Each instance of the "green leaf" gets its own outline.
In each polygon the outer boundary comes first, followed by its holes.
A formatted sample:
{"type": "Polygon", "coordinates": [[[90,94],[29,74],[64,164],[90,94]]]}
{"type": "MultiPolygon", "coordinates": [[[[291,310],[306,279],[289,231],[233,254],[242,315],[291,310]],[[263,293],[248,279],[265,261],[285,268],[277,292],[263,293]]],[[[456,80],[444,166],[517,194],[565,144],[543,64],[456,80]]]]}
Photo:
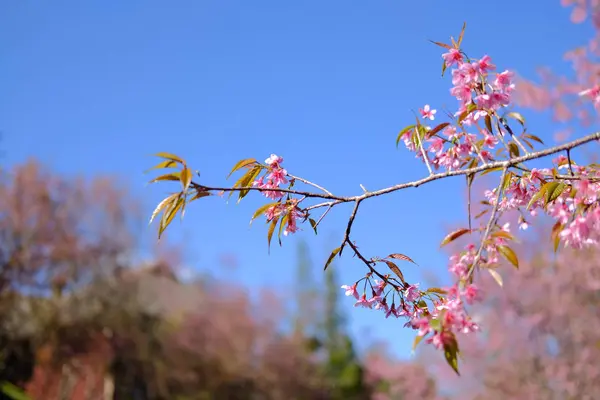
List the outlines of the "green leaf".
{"type": "MultiPolygon", "coordinates": [[[[251,186],[251,185],[256,179],[260,173],[262,169],[262,167],[258,165],[254,166],[249,172],[247,179],[242,183],[244,184],[240,186],[242,187],[246,187],[251,186]]],[[[240,191],[239,197],[238,200],[238,204],[249,192],[248,188],[244,190],[240,191]]]]}
{"type": "Polygon", "coordinates": [[[418,345],[422,340],[424,336],[418,335],[414,339],[412,347],[412,352],[414,353],[418,345]]]}
{"type": "Polygon", "coordinates": [[[447,294],[447,291],[443,289],[434,287],[435,288],[430,288],[425,292],[432,293],[443,294],[447,294]]]}
{"type": "Polygon", "coordinates": [[[403,254],[397,253],[392,253],[394,254],[390,254],[387,258],[398,259],[400,260],[412,262],[412,263],[416,264],[411,258],[403,254]]]}
{"type": "Polygon", "coordinates": [[[270,252],[270,246],[273,234],[279,219],[279,217],[275,217],[271,222],[269,226],[267,240],[268,238],[268,248],[270,252]]]}
{"type": "Polygon", "coordinates": [[[512,142],[508,144],[509,152],[511,156],[518,157],[520,156],[520,152],[518,147],[514,142],[513,144],[512,142]]]}
{"type": "Polygon", "coordinates": [[[500,287],[504,286],[503,285],[503,281],[501,276],[498,272],[493,269],[487,269],[490,274],[500,287]]]}
{"type": "Polygon", "coordinates": [[[541,198],[546,192],[548,188],[547,184],[551,183],[555,183],[554,182],[550,182],[541,186],[540,190],[534,194],[530,200],[530,201],[525,209],[529,210],[533,204],[541,198]]]}
{"type": "Polygon", "coordinates": [[[177,171],[172,173],[159,176],[151,180],[149,183],[153,183],[161,181],[180,181],[181,172],[177,171]]]}
{"type": "Polygon", "coordinates": [[[381,260],[386,263],[389,268],[394,274],[398,276],[398,277],[402,283],[406,283],[403,274],[396,264],[388,260],[381,260]]]}
{"type": "Polygon", "coordinates": [[[553,240],[553,248],[555,253],[557,252],[560,242],[560,233],[564,227],[564,225],[559,222],[556,222],[553,227],[551,233],[551,237],[553,240]]]}
{"type": "Polygon", "coordinates": [[[176,201],[171,202],[170,206],[164,211],[163,216],[160,222],[158,236],[160,240],[160,238],[175,216],[184,203],[183,197],[179,193],[179,196],[176,201]]]}
{"type": "Polygon", "coordinates": [[[546,183],[547,187],[545,194],[545,204],[547,205],[557,199],[564,191],[567,185],[564,183],[555,181],[553,182],[546,183]]]}
{"type": "Polygon", "coordinates": [[[516,238],[510,233],[503,230],[499,230],[494,232],[489,236],[496,237],[501,237],[510,240],[515,241],[516,238]]]}
{"type": "Polygon", "coordinates": [[[447,68],[447,64],[446,64],[445,60],[442,60],[442,72],[441,74],[443,78],[445,72],[447,68]]]}
{"type": "Polygon", "coordinates": [[[256,159],[252,158],[248,158],[250,159],[245,159],[241,160],[237,163],[236,164],[230,172],[227,177],[228,178],[235,172],[240,169],[251,164],[256,163],[256,159]]]}
{"type": "Polygon", "coordinates": [[[497,247],[498,251],[503,255],[505,259],[509,261],[511,264],[517,268],[519,268],[519,264],[517,256],[515,252],[510,247],[502,245],[498,246],[497,247]]]}
{"type": "Polygon", "coordinates": [[[429,325],[433,330],[438,331],[441,329],[441,325],[440,321],[436,318],[430,320],[429,325]]]}
{"type": "Polygon", "coordinates": [[[493,134],[492,122],[491,117],[489,114],[487,114],[484,119],[485,121],[486,129],[490,132],[488,133],[493,134]]]}
{"type": "Polygon", "coordinates": [[[471,233],[471,230],[464,228],[462,228],[448,234],[442,241],[440,245],[440,247],[442,247],[462,236],[467,233],[471,233]]]}
{"type": "Polygon", "coordinates": [[[5,381],[0,384],[0,392],[11,398],[13,400],[32,400],[22,389],[15,385],[9,382],[5,381]]]}
{"type": "Polygon", "coordinates": [[[160,152],[155,154],[155,156],[156,156],[177,162],[183,164],[185,164],[184,160],[177,156],[173,154],[165,152],[160,152]]]}
{"type": "Polygon", "coordinates": [[[459,49],[461,45],[462,41],[463,40],[466,27],[466,22],[464,22],[458,40],[457,45],[457,49],[459,49]]]}
{"type": "Polygon", "coordinates": [[[145,171],[145,173],[149,172],[155,169],[170,168],[174,168],[178,167],[178,163],[176,161],[170,160],[166,160],[161,162],[155,166],[145,171]]]}
{"type": "Polygon", "coordinates": [[[458,357],[457,357],[459,353],[458,344],[454,335],[454,333],[448,332],[443,333],[448,336],[444,341],[444,352],[445,358],[448,364],[456,373],[456,374],[460,376],[458,365],[458,357]]]}
{"type": "Polygon", "coordinates": [[[502,189],[505,190],[509,187],[513,176],[513,172],[509,171],[504,175],[504,179],[502,183],[502,189]]]}
{"type": "Polygon", "coordinates": [[[469,115],[476,110],[477,110],[477,106],[473,103],[470,103],[464,111],[459,115],[458,122],[459,124],[469,115]]]}
{"type": "Polygon", "coordinates": [[[315,220],[311,218],[309,218],[309,221],[316,235],[317,233],[318,235],[317,228],[317,224],[315,220]]]}
{"type": "Polygon", "coordinates": [[[340,252],[341,248],[341,246],[333,250],[326,262],[324,268],[325,271],[327,268],[331,263],[336,255],[340,252]]]}
{"type": "Polygon", "coordinates": [[[192,174],[189,168],[188,167],[184,167],[181,172],[180,177],[180,181],[183,187],[183,192],[187,191],[192,180],[192,174]]]}
{"type": "Polygon", "coordinates": [[[516,112],[511,112],[506,115],[506,116],[512,118],[516,120],[523,126],[525,126],[525,120],[523,116],[520,113],[516,112]]]}
{"type": "Polygon", "coordinates": [[[486,169],[480,173],[480,176],[483,176],[492,172],[499,171],[503,169],[503,167],[496,167],[494,168],[486,169]]]}
{"type": "Polygon", "coordinates": [[[250,222],[251,223],[257,218],[261,215],[265,213],[266,211],[272,207],[277,205],[281,203],[277,202],[272,202],[274,203],[269,203],[262,206],[257,209],[253,215],[250,222]]]}
{"type": "Polygon", "coordinates": [[[280,227],[279,225],[278,239],[280,246],[282,245],[281,236],[284,229],[284,226],[288,223],[289,217],[289,213],[287,213],[281,218],[280,227]]]}
{"type": "Polygon", "coordinates": [[[402,136],[407,132],[415,127],[415,125],[409,125],[401,130],[398,135],[396,141],[396,147],[398,147],[400,141],[402,136]]]}
{"type": "Polygon", "coordinates": [[[157,206],[153,212],[151,216],[149,224],[153,224],[152,223],[158,214],[170,205],[180,194],[178,193],[174,193],[169,196],[161,201],[157,206]]]}

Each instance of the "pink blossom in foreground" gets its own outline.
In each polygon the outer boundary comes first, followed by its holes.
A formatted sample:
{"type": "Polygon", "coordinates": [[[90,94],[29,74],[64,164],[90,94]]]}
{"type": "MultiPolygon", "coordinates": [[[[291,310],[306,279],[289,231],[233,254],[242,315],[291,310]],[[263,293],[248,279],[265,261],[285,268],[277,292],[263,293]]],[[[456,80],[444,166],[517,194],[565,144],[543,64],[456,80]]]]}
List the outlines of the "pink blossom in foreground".
{"type": "Polygon", "coordinates": [[[423,107],[424,108],[419,110],[423,118],[433,120],[435,119],[435,115],[437,112],[437,110],[433,109],[432,110],[428,104],[423,107]]]}

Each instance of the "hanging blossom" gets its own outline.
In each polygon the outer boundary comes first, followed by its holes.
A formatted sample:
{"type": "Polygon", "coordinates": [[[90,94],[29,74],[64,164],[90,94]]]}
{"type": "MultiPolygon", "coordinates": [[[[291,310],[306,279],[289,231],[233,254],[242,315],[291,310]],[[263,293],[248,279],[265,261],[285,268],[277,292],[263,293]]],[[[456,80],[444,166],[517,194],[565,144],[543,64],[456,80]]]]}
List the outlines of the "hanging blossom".
{"type": "Polygon", "coordinates": [[[304,218],[305,215],[299,207],[297,199],[289,199],[283,203],[281,201],[286,193],[276,190],[282,185],[290,183],[288,179],[288,172],[282,166],[284,158],[272,153],[271,156],[264,161],[268,169],[267,173],[254,181],[252,186],[267,190],[262,192],[267,198],[279,201],[279,203],[268,208],[264,214],[268,222],[270,222],[285,217],[286,224],[283,233],[285,237],[298,231],[298,218],[304,218]]]}

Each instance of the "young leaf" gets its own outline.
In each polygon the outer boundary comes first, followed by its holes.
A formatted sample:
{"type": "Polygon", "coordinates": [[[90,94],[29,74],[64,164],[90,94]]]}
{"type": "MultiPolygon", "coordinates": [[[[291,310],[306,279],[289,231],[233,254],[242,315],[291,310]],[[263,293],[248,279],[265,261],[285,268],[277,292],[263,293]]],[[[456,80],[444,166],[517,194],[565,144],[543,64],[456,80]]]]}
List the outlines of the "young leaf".
{"type": "Polygon", "coordinates": [[[543,145],[545,143],[542,140],[542,139],[535,135],[529,134],[524,134],[524,137],[535,141],[543,145]]]}
{"type": "Polygon", "coordinates": [[[340,252],[341,248],[342,247],[337,247],[339,248],[334,249],[327,260],[327,261],[324,267],[324,270],[328,269],[327,268],[333,260],[336,255],[340,252]]]}
{"type": "Polygon", "coordinates": [[[532,197],[526,208],[528,210],[530,209],[532,205],[542,197],[546,192],[548,188],[548,184],[554,182],[550,182],[541,186],[540,190],[532,196],[532,197]]]}
{"type": "Polygon", "coordinates": [[[412,352],[414,353],[419,343],[421,342],[424,337],[425,336],[419,335],[417,335],[414,340],[413,343],[412,348],[412,352]]]}
{"type": "Polygon", "coordinates": [[[268,238],[268,249],[270,253],[270,245],[274,231],[278,222],[279,217],[275,217],[271,222],[269,226],[267,240],[268,238]]]}
{"type": "Polygon", "coordinates": [[[493,134],[493,131],[491,117],[489,114],[487,114],[484,119],[485,121],[486,128],[490,134],[493,134]]]}
{"type": "Polygon", "coordinates": [[[426,134],[426,138],[429,138],[439,132],[450,124],[449,122],[444,122],[429,130],[426,134]]]}
{"type": "Polygon", "coordinates": [[[403,135],[416,126],[414,125],[409,125],[401,130],[398,135],[396,141],[396,147],[398,147],[400,141],[403,135]]]}
{"type": "MultiPolygon", "coordinates": [[[[247,179],[245,180],[241,186],[242,187],[247,187],[252,185],[252,184],[256,179],[260,173],[262,168],[258,165],[256,165],[249,171],[247,175],[247,179]]],[[[238,204],[249,192],[248,188],[239,192],[238,204]]]]}
{"type": "Polygon", "coordinates": [[[461,45],[462,41],[463,40],[466,27],[466,22],[464,22],[460,33],[459,36],[456,48],[459,49],[461,45]]]}
{"type": "Polygon", "coordinates": [[[155,166],[145,171],[145,173],[146,173],[155,169],[170,168],[174,168],[178,167],[178,163],[176,161],[170,160],[166,160],[161,162],[155,166]]]}
{"type": "Polygon", "coordinates": [[[432,293],[443,294],[447,294],[447,291],[443,289],[434,287],[435,288],[430,288],[425,292],[432,293]]]}
{"type": "Polygon", "coordinates": [[[501,237],[510,240],[515,241],[515,237],[511,234],[510,233],[503,230],[499,230],[494,232],[489,236],[496,237],[501,237]]]}
{"type": "Polygon", "coordinates": [[[154,183],[160,181],[180,181],[181,172],[177,171],[169,174],[162,175],[151,180],[149,183],[154,183]]]}
{"type": "Polygon", "coordinates": [[[503,167],[496,167],[494,168],[486,169],[480,173],[480,176],[483,176],[492,172],[499,171],[503,169],[503,167]]]}
{"type": "Polygon", "coordinates": [[[523,126],[525,126],[525,120],[523,116],[520,113],[516,112],[511,112],[506,115],[506,116],[512,118],[516,120],[523,126]]]}
{"type": "Polygon", "coordinates": [[[189,168],[187,166],[182,169],[182,170],[180,174],[180,181],[183,187],[183,192],[187,191],[192,180],[192,174],[189,168]]]}
{"type": "Polygon", "coordinates": [[[253,215],[250,222],[251,223],[257,218],[261,215],[265,213],[270,208],[280,204],[279,202],[272,202],[274,203],[269,203],[262,206],[257,209],[253,215]]]}
{"type": "Polygon", "coordinates": [[[158,152],[160,153],[156,153],[155,156],[178,162],[178,163],[185,164],[184,160],[177,156],[173,154],[165,152],[158,152]]]}
{"type": "Polygon", "coordinates": [[[190,202],[196,200],[200,198],[210,196],[211,194],[207,191],[205,191],[197,190],[196,194],[190,199],[187,201],[190,202]]]}
{"type": "Polygon", "coordinates": [[[251,164],[256,163],[256,159],[252,158],[248,158],[250,159],[245,159],[241,160],[237,163],[236,164],[228,175],[227,178],[229,178],[233,173],[242,168],[251,164]]]}
{"type": "Polygon", "coordinates": [[[547,205],[557,199],[564,191],[566,187],[565,183],[560,182],[562,183],[557,182],[553,181],[555,182],[549,182],[547,185],[545,200],[546,205],[547,205]]]}
{"type": "Polygon", "coordinates": [[[505,259],[506,259],[517,268],[519,268],[519,264],[517,256],[515,252],[510,247],[502,245],[498,246],[497,247],[498,251],[503,255],[505,259]]]}
{"type": "Polygon", "coordinates": [[[443,43],[430,40],[433,44],[437,44],[436,45],[446,49],[450,50],[452,47],[448,45],[443,43]]]}
{"type": "Polygon", "coordinates": [[[388,260],[381,260],[386,263],[389,268],[394,274],[398,276],[398,277],[402,283],[406,283],[404,278],[403,274],[396,264],[388,260]]]}
{"type": "Polygon", "coordinates": [[[441,74],[443,78],[445,72],[447,68],[447,64],[446,64],[445,60],[442,60],[442,72],[441,74]]]}
{"type": "Polygon", "coordinates": [[[458,357],[457,357],[459,353],[458,344],[455,337],[453,333],[449,332],[443,333],[448,336],[444,341],[444,352],[445,358],[447,362],[450,366],[456,373],[456,374],[460,376],[458,368],[458,357]]]}
{"type": "Polygon", "coordinates": [[[493,269],[487,269],[490,274],[500,287],[504,286],[503,285],[503,281],[501,276],[498,272],[493,269]]]}
{"type": "Polygon", "coordinates": [[[152,224],[153,221],[156,217],[162,211],[172,202],[179,196],[179,193],[174,193],[169,196],[161,201],[157,206],[153,212],[151,216],[149,224],[152,224]]]}
{"type": "Polygon", "coordinates": [[[317,228],[317,224],[315,220],[311,218],[309,218],[309,221],[316,235],[317,233],[318,235],[317,228]]]}
{"type": "Polygon", "coordinates": [[[467,233],[470,233],[471,230],[464,228],[462,228],[448,234],[442,241],[440,245],[440,247],[442,247],[462,236],[467,233]]]}
{"type": "Polygon", "coordinates": [[[559,222],[561,221],[557,222],[556,222],[552,229],[551,236],[553,240],[553,248],[555,253],[557,252],[559,244],[560,244],[560,233],[564,227],[565,226],[559,222]]]}
{"type": "Polygon", "coordinates": [[[284,226],[287,225],[289,218],[289,214],[285,214],[281,219],[280,226],[279,225],[278,240],[281,247],[282,243],[281,238],[282,233],[284,230],[284,226]]]}
{"type": "Polygon", "coordinates": [[[179,210],[183,205],[184,201],[183,197],[179,193],[179,196],[176,201],[172,201],[169,207],[164,211],[163,216],[160,222],[158,236],[160,240],[162,235],[173,219],[179,210]]]}
{"type": "Polygon", "coordinates": [[[0,392],[7,396],[9,398],[13,400],[32,400],[22,389],[15,385],[7,381],[3,381],[5,382],[0,383],[0,392]]]}
{"type": "Polygon", "coordinates": [[[411,258],[403,254],[397,253],[392,253],[394,254],[390,254],[387,258],[398,259],[400,260],[412,262],[412,263],[416,264],[411,258]]]}
{"type": "Polygon", "coordinates": [[[511,156],[518,157],[520,156],[520,152],[518,147],[514,142],[513,144],[512,142],[508,144],[509,152],[511,156]]]}

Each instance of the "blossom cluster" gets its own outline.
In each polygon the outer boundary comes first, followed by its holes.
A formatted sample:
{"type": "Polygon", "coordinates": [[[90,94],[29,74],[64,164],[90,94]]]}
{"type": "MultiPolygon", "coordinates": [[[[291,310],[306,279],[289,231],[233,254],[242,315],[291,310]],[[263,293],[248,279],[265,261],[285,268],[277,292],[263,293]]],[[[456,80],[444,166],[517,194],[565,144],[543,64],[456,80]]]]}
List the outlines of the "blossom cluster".
{"type": "MultiPolygon", "coordinates": [[[[418,339],[447,350],[449,344],[456,343],[455,334],[477,332],[479,327],[468,314],[466,307],[482,300],[482,294],[472,278],[473,269],[477,266],[490,272],[501,285],[501,278],[496,270],[504,258],[518,267],[518,260],[509,245],[514,238],[510,231],[510,222],[500,226],[495,221],[492,227],[465,230],[458,233],[482,232],[482,241],[478,247],[471,242],[461,251],[450,256],[448,269],[455,283],[449,287],[423,290],[417,285],[378,274],[375,280],[374,269],[352,285],[343,285],[346,295],[356,298],[355,306],[383,311],[386,317],[402,318],[406,320],[404,326],[416,330],[418,339]]],[[[457,123],[444,122],[434,128],[418,123],[402,131],[399,137],[411,151],[437,170],[441,168],[450,171],[495,161],[507,149],[510,156],[516,155],[505,140],[514,140],[526,151],[500,114],[501,109],[509,106],[514,88],[513,73],[509,71],[495,72],[496,67],[487,55],[478,60],[470,60],[458,49],[452,48],[442,56],[446,67],[452,67],[452,87],[449,92],[458,100],[458,109],[453,116],[457,123]]],[[[505,172],[503,185],[495,189],[485,191],[486,204],[500,214],[510,211],[518,212],[518,229],[527,229],[531,218],[543,211],[555,220],[554,237],[566,246],[577,248],[598,243],[600,228],[600,208],[598,204],[600,193],[600,176],[594,166],[584,167],[577,165],[563,155],[555,159],[553,168],[539,169],[522,168],[505,172]]],[[[253,182],[253,186],[263,189],[264,196],[279,202],[268,207],[264,213],[268,222],[286,219],[284,234],[297,232],[297,218],[308,218],[308,213],[297,206],[301,200],[288,198],[283,202],[284,192],[276,190],[283,184],[288,184],[291,177],[282,166],[283,158],[273,154],[265,161],[267,173],[253,182]]],[[[437,110],[426,104],[420,111],[422,119],[435,121],[437,110]]],[[[600,105],[600,89],[591,89],[583,94],[591,97],[600,105]]],[[[524,135],[524,142],[533,147],[526,138],[542,141],[535,137],[524,135]]],[[[366,260],[374,265],[377,260],[366,260]]]]}
{"type": "MultiPolygon", "coordinates": [[[[423,158],[424,154],[420,150],[419,141],[427,142],[427,151],[431,156],[425,155],[430,163],[436,170],[441,167],[449,171],[461,168],[474,158],[484,163],[493,159],[491,152],[498,143],[498,139],[485,127],[481,127],[477,124],[484,119],[497,116],[496,112],[510,103],[512,93],[515,87],[512,81],[514,74],[508,70],[495,74],[491,83],[489,82],[491,74],[496,68],[490,57],[486,55],[479,60],[473,61],[466,61],[465,56],[457,49],[452,48],[442,56],[447,67],[456,66],[452,71],[452,87],[449,92],[459,101],[458,111],[453,114],[459,120],[457,126],[446,123],[439,126],[444,128],[439,132],[426,126],[424,135],[417,126],[402,133],[400,138],[409,150],[417,152],[417,157],[423,158]],[[467,132],[465,128],[471,126],[477,130],[481,137],[467,132]]],[[[434,120],[437,111],[426,104],[420,111],[422,118],[434,120]]]]}
{"type": "MultiPolygon", "coordinates": [[[[280,201],[284,196],[284,192],[278,191],[280,185],[289,183],[287,170],[282,167],[283,159],[284,158],[272,153],[271,156],[264,161],[269,171],[253,182],[253,186],[266,190],[262,192],[267,198],[280,201]]],[[[296,199],[290,199],[284,203],[280,202],[268,208],[264,213],[268,222],[275,221],[280,218],[285,218],[285,227],[283,233],[285,235],[294,234],[298,229],[298,218],[303,216],[296,199]]]]}
{"type": "MultiPolygon", "coordinates": [[[[492,74],[496,67],[487,55],[476,61],[467,60],[464,54],[453,48],[442,56],[447,67],[455,67],[452,71],[452,87],[449,92],[459,101],[458,111],[453,115],[458,118],[458,124],[443,123],[434,128],[417,125],[404,130],[399,137],[409,150],[413,151],[436,169],[442,167],[449,171],[494,161],[491,151],[501,142],[507,150],[503,128],[513,137],[513,133],[499,114],[499,110],[509,105],[514,88],[513,73],[509,71],[492,74]],[[467,132],[466,127],[471,127],[478,135],[467,132]]],[[[405,285],[400,292],[396,287],[385,292],[386,282],[370,283],[370,272],[365,278],[364,292],[360,296],[357,290],[358,283],[342,286],[348,296],[355,296],[357,306],[383,310],[387,316],[407,318],[406,326],[418,330],[418,336],[439,348],[454,340],[454,333],[470,333],[480,329],[469,316],[464,307],[482,299],[482,294],[470,278],[475,266],[488,269],[500,284],[501,280],[496,270],[503,258],[518,266],[518,261],[508,243],[513,239],[509,222],[500,227],[496,223],[489,232],[484,232],[481,245],[470,244],[449,259],[449,271],[456,281],[450,288],[421,291],[417,285],[405,285]],[[367,281],[373,295],[367,298],[367,281]],[[388,301],[391,293],[391,306],[388,301]]],[[[530,219],[543,211],[556,221],[553,231],[555,241],[574,248],[597,244],[600,230],[600,208],[598,204],[600,193],[600,175],[595,167],[578,166],[563,154],[554,160],[555,168],[523,170],[516,172],[509,171],[502,186],[484,193],[488,205],[500,214],[509,211],[518,211],[518,227],[523,230],[528,228],[530,219]]],[[[422,118],[433,122],[437,111],[426,104],[420,111],[422,118]]],[[[592,98],[596,105],[600,104],[600,89],[594,88],[581,93],[592,98]]],[[[480,232],[486,231],[481,225],[480,232]]]]}

